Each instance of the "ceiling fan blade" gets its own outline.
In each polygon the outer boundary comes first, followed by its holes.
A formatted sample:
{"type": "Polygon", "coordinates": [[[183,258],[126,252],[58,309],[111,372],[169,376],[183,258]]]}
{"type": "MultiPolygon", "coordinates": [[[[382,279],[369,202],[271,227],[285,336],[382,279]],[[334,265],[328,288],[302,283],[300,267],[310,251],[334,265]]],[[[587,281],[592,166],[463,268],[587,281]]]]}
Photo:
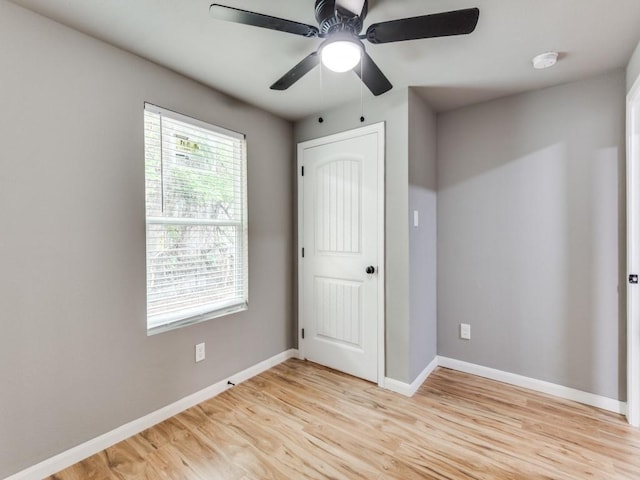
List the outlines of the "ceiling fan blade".
{"type": "Polygon", "coordinates": [[[258,27],[309,37],[317,37],[320,31],[313,26],[293,21],[270,16],[213,3],[209,10],[211,16],[216,19],[258,27]]]}
{"type": "Polygon", "coordinates": [[[312,52],[278,80],[270,87],[273,90],[285,90],[290,87],[311,70],[319,64],[320,58],[318,52],[312,52]]]}
{"type": "Polygon", "coordinates": [[[375,96],[380,95],[390,90],[393,86],[369,55],[363,51],[360,65],[356,66],[354,70],[364,83],[375,96]]]}
{"type": "Polygon", "coordinates": [[[336,6],[352,13],[358,16],[362,16],[362,12],[365,7],[366,0],[336,0],[335,2],[336,6]]]}
{"type": "Polygon", "coordinates": [[[475,30],[479,17],[479,8],[473,8],[408,18],[373,24],[367,29],[366,37],[368,41],[375,44],[438,37],[468,34],[475,30]]]}

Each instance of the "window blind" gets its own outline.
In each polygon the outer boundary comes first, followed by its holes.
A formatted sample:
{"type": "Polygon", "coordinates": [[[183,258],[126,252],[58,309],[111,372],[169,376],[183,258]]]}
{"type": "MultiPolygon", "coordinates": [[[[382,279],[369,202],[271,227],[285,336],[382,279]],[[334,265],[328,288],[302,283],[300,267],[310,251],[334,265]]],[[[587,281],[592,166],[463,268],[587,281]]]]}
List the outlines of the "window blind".
{"type": "Polygon", "coordinates": [[[144,121],[146,198],[147,326],[153,332],[211,318],[247,308],[248,296],[247,246],[246,157],[245,136],[145,103],[144,121]]]}

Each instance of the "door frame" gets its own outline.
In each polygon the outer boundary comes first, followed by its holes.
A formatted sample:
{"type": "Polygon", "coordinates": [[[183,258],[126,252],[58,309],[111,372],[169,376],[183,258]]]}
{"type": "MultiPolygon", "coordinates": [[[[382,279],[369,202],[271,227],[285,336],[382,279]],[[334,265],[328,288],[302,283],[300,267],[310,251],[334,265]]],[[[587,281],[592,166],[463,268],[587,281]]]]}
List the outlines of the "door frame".
{"type": "Polygon", "coordinates": [[[305,359],[304,344],[302,337],[302,331],[304,327],[304,290],[303,286],[304,276],[304,262],[302,256],[304,233],[304,184],[302,176],[303,158],[303,153],[305,149],[358,137],[373,133],[377,134],[378,168],[377,202],[378,218],[378,258],[377,273],[378,277],[377,336],[377,385],[384,388],[385,369],[385,229],[385,123],[381,122],[362,127],[298,143],[297,150],[297,209],[298,231],[297,235],[298,283],[298,355],[300,359],[305,359]]]}
{"type": "Polygon", "coordinates": [[[640,132],[640,77],[638,77],[627,95],[626,104],[626,126],[627,148],[626,164],[627,210],[627,271],[625,277],[627,292],[627,410],[626,414],[628,422],[634,426],[640,426],[640,285],[628,283],[628,275],[635,274],[640,274],[640,135],[634,135],[635,130],[640,132]]]}

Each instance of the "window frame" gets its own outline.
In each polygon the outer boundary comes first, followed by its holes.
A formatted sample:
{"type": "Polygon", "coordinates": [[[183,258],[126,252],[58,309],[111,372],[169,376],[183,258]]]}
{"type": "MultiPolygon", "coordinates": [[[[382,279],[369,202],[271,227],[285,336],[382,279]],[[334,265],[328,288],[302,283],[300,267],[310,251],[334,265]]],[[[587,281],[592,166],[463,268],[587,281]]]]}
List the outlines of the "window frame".
{"type": "MultiPolygon", "coordinates": [[[[248,309],[249,286],[248,271],[248,201],[247,148],[246,135],[238,132],[214,125],[192,117],[145,102],[143,116],[148,112],[195,127],[207,130],[219,135],[229,137],[240,142],[241,151],[240,162],[241,177],[240,182],[241,217],[239,221],[202,218],[158,217],[149,215],[146,192],[147,188],[147,131],[145,125],[143,139],[144,146],[145,212],[145,286],[147,335],[153,335],[176,329],[239,312],[248,309]],[[156,320],[151,325],[149,313],[149,252],[149,225],[183,225],[224,226],[236,228],[236,250],[242,257],[240,266],[236,263],[236,278],[240,278],[242,282],[243,301],[238,302],[236,297],[223,301],[196,306],[178,311],[154,316],[156,320]]],[[[161,162],[165,161],[161,154],[161,162]]]]}

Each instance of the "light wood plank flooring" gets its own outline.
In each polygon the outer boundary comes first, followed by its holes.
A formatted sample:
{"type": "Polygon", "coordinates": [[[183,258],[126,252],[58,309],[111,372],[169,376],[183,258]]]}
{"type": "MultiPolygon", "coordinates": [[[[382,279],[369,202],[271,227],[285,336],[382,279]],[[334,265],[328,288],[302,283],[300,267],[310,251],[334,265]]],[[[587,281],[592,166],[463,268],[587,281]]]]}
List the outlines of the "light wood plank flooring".
{"type": "Polygon", "coordinates": [[[126,479],[252,480],[273,479],[575,479],[640,479],[640,431],[628,426],[623,417],[582,405],[442,368],[436,369],[412,399],[379,389],[370,383],[306,362],[290,360],[220,395],[52,476],[49,480],[126,479]]]}

